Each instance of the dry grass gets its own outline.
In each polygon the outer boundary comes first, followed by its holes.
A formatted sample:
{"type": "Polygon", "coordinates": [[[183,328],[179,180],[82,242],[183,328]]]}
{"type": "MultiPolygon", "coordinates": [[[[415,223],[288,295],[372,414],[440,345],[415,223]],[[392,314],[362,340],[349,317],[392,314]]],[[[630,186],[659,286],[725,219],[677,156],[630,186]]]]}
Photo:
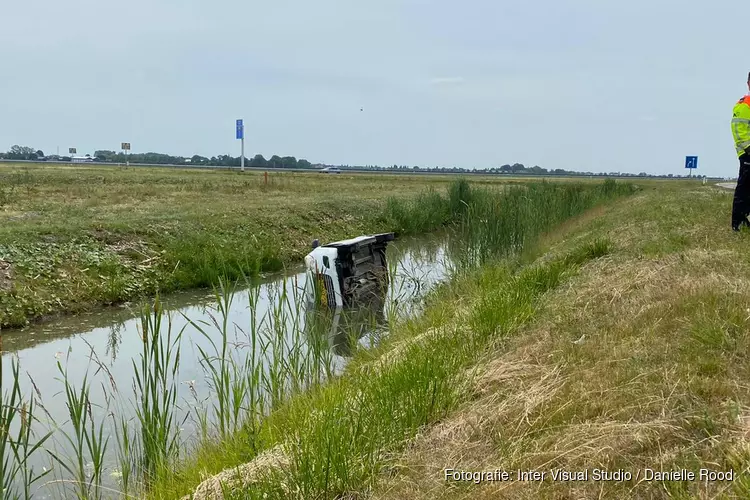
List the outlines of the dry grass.
{"type": "Polygon", "coordinates": [[[750,455],[750,273],[746,236],[728,232],[729,197],[708,187],[702,189],[652,190],[626,200],[595,218],[579,220],[546,241],[553,246],[543,260],[586,238],[605,235],[616,242],[613,255],[588,263],[576,278],[547,296],[537,321],[486,360],[473,388],[474,399],[449,419],[422,434],[398,461],[397,472],[382,479],[372,498],[750,498],[750,482],[746,477],[750,455]],[[445,481],[445,468],[470,471],[508,470],[546,471],[546,481],[462,483],[445,481]],[[647,468],[658,470],[687,469],[696,473],[703,467],[715,470],[734,470],[738,477],[734,482],[648,481],[635,477],[647,468]],[[600,469],[632,472],[631,481],[552,481],[550,471],[558,468],[573,471],[600,469]]]}
{"type": "Polygon", "coordinates": [[[290,462],[287,453],[280,445],[262,453],[246,464],[223,471],[219,474],[208,477],[198,486],[192,495],[187,495],[181,500],[223,500],[226,492],[232,492],[249,487],[258,481],[265,475],[289,466],[290,462]]]}

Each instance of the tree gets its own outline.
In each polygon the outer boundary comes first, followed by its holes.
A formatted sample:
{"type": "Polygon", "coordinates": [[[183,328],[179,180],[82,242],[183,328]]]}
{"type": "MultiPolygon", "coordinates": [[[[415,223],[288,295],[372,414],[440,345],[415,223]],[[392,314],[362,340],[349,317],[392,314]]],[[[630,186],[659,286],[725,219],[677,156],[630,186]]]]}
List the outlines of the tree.
{"type": "Polygon", "coordinates": [[[10,148],[10,153],[16,155],[25,155],[27,156],[35,152],[34,148],[28,147],[15,145],[10,148]]]}
{"type": "Polygon", "coordinates": [[[117,154],[115,151],[107,150],[96,150],[94,153],[94,157],[99,161],[113,161],[117,154]]]}
{"type": "Polygon", "coordinates": [[[240,158],[238,157],[236,158],[229,155],[219,155],[215,164],[221,166],[240,166],[240,158]]]}
{"type": "Polygon", "coordinates": [[[44,152],[41,150],[37,150],[35,153],[38,159],[39,158],[44,158],[45,156],[44,152]]]}
{"type": "Polygon", "coordinates": [[[11,147],[9,152],[5,155],[7,159],[18,160],[32,160],[37,158],[36,151],[34,148],[23,146],[15,145],[11,147]]]}
{"type": "Polygon", "coordinates": [[[276,155],[273,155],[268,162],[268,166],[271,168],[282,168],[283,164],[282,162],[282,158],[276,155]]]}
{"type": "Polygon", "coordinates": [[[285,168],[296,168],[297,166],[297,161],[295,157],[291,156],[286,156],[281,159],[282,167],[285,168]]]}
{"type": "Polygon", "coordinates": [[[261,154],[257,154],[250,160],[249,165],[250,167],[254,167],[263,168],[267,167],[268,163],[266,159],[261,154]]]}

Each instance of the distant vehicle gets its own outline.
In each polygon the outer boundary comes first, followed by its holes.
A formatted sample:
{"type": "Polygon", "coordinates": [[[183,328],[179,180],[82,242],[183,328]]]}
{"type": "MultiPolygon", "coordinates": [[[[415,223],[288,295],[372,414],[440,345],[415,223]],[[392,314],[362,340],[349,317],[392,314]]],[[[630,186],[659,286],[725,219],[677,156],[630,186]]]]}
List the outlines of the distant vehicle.
{"type": "Polygon", "coordinates": [[[329,174],[340,174],[341,172],[340,168],[334,167],[327,167],[320,170],[320,173],[329,174]]]}

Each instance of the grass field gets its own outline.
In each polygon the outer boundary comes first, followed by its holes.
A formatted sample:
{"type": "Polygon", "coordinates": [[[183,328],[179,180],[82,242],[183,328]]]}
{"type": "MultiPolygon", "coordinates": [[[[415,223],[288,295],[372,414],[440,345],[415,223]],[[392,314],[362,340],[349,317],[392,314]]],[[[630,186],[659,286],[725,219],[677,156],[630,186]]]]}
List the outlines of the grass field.
{"type": "MultiPolygon", "coordinates": [[[[79,312],[98,305],[114,304],[173,290],[210,286],[222,276],[232,279],[299,264],[314,237],[327,242],[375,231],[423,232],[438,228],[450,214],[437,212],[414,218],[398,218],[399,201],[416,200],[422,192],[422,201],[431,202],[425,190],[443,193],[455,176],[366,174],[268,173],[267,181],[261,173],[159,168],[0,164],[0,327],[17,326],[58,313],[79,312]]],[[[539,179],[472,176],[472,184],[493,187],[539,179]]],[[[560,182],[579,181],[562,178],[560,182]]]]}
{"type": "MultiPolygon", "coordinates": [[[[327,176],[315,173],[269,173],[267,184],[262,173],[113,167],[18,165],[4,164],[0,166],[0,327],[23,325],[26,321],[60,312],[77,312],[96,305],[122,302],[161,291],[209,286],[222,275],[231,278],[281,269],[285,265],[299,263],[314,237],[326,242],[368,232],[398,229],[424,231],[435,227],[420,226],[397,228],[388,216],[387,198],[406,200],[429,188],[442,193],[454,176],[346,175],[327,176]]],[[[475,179],[480,184],[499,185],[498,179],[488,178],[475,179]]],[[[422,224],[441,224],[433,217],[422,224]]]]}
{"type": "MultiPolygon", "coordinates": [[[[479,498],[748,498],[750,494],[750,363],[750,232],[734,233],[728,229],[732,192],[696,183],[653,183],[636,194],[593,209],[560,225],[514,259],[487,260],[480,268],[457,277],[433,296],[423,316],[393,332],[388,342],[375,351],[362,354],[350,368],[349,377],[299,399],[270,420],[260,442],[265,451],[239,469],[227,469],[222,478],[236,487],[231,498],[282,498],[470,499],[479,498]],[[468,472],[507,470],[516,479],[518,470],[545,473],[544,481],[446,481],[446,469],[468,472]],[[589,471],[587,481],[554,481],[552,473],[589,471]],[[732,480],[706,480],[707,473],[732,473],[732,480]],[[596,480],[603,472],[618,473],[621,480],[596,480]],[[676,470],[685,479],[655,475],[676,470]]],[[[169,498],[248,451],[241,440],[234,449],[206,449],[199,465],[153,492],[156,498],[169,498]]],[[[218,486],[207,481],[197,498],[217,498],[205,494],[218,486]]]]}
{"type": "MultiPolygon", "coordinates": [[[[369,487],[383,468],[388,466],[388,455],[400,450],[419,429],[442,418],[462,400],[460,376],[483,350],[511,325],[528,321],[529,309],[539,295],[556,286],[565,276],[583,263],[608,253],[607,241],[594,241],[584,244],[550,264],[520,271],[517,262],[523,249],[534,245],[540,234],[587,210],[633,193],[633,186],[610,181],[586,186],[575,184],[532,183],[498,192],[459,182],[451,185],[447,199],[428,194],[417,203],[420,213],[458,212],[450,245],[457,265],[455,279],[433,298],[433,304],[425,316],[400,324],[392,325],[388,340],[371,350],[359,350],[345,374],[275,406],[268,419],[249,418],[239,431],[205,443],[151,484],[148,491],[154,498],[170,498],[189,493],[205,475],[250,462],[239,475],[244,476],[270,457],[287,463],[288,471],[239,494],[258,497],[336,498],[369,487]],[[477,289],[466,286],[480,273],[486,285],[484,304],[477,313],[466,309],[466,302],[477,289]],[[493,265],[500,259],[502,266],[493,265]]],[[[423,220],[413,215],[404,217],[397,209],[396,220],[423,220]]],[[[200,487],[216,491],[217,485],[200,487]]]]}
{"type": "MultiPolygon", "coordinates": [[[[431,295],[421,316],[397,325],[378,348],[358,351],[344,375],[281,403],[268,418],[224,439],[206,444],[176,464],[163,465],[149,487],[153,498],[176,498],[192,491],[202,480],[224,469],[226,498],[372,498],[376,499],[605,498],[749,498],[750,489],[750,231],[730,232],[731,192],[697,182],[641,182],[636,194],[614,184],[557,186],[532,184],[494,196],[504,186],[491,178],[473,184],[491,188],[480,193],[441,177],[278,175],[266,187],[258,174],[148,170],[55,169],[2,169],[0,244],[5,274],[0,304],[13,314],[33,315],[40,296],[58,293],[60,311],[104,301],[91,283],[142,282],[168,287],[196,286],[226,271],[227,262],[238,272],[272,269],[299,258],[313,235],[326,240],[379,229],[425,232],[450,220],[469,249],[466,267],[431,295]],[[507,470],[516,479],[518,470],[545,473],[545,481],[502,481],[446,480],[446,469],[468,472],[507,470]],[[554,481],[553,472],[589,473],[586,481],[554,481]],[[702,471],[732,474],[732,480],[704,480],[702,471]],[[603,471],[618,473],[617,480],[595,480],[603,471]],[[680,470],[678,479],[653,474],[680,470]],[[190,262],[191,271],[179,272],[183,262],[190,262]]],[[[222,486],[209,480],[196,498],[218,498],[205,494],[222,486]]],[[[15,420],[12,403],[0,420],[15,420]]]]}
{"type": "MultiPolygon", "coordinates": [[[[103,487],[102,473],[108,447],[117,455],[123,490],[163,498],[190,492],[206,474],[280,452],[294,470],[259,486],[256,492],[299,496],[305,498],[334,497],[372,485],[388,462],[387,455],[398,452],[422,428],[450,414],[464,399],[455,382],[480,353],[511,325],[527,323],[533,302],[583,264],[608,253],[608,241],[594,241],[582,245],[553,262],[528,269],[519,268],[520,253],[534,245],[542,234],[589,210],[636,192],[633,185],[618,182],[570,183],[529,182],[516,186],[451,179],[449,185],[433,178],[410,191],[394,187],[375,201],[360,185],[361,179],[305,177],[296,179],[307,184],[305,191],[290,183],[301,198],[316,185],[334,182],[360,189],[358,200],[372,205],[370,218],[361,219],[404,232],[425,232],[447,224],[446,245],[454,263],[455,280],[433,296],[428,314],[401,322],[392,320],[387,340],[370,349],[356,349],[354,360],[342,376],[333,376],[325,350],[314,341],[308,344],[293,339],[318,338],[327,346],[324,333],[249,330],[249,346],[262,346],[262,351],[231,347],[228,317],[214,325],[221,330],[213,353],[201,351],[216,401],[211,419],[198,408],[195,417],[202,429],[198,441],[181,442],[174,418],[180,360],[179,335],[163,324],[158,300],[143,311],[141,364],[134,362],[137,423],[127,422],[121,414],[110,414],[118,426],[112,443],[103,436],[102,424],[90,410],[88,379],[75,380],[58,364],[71,418],[68,432],[54,427],[49,435],[69,441],[70,456],[53,455],[68,475],[55,469],[53,476],[65,482],[80,497],[98,496],[103,487]],[[478,313],[464,308],[475,290],[469,285],[479,275],[490,288],[478,313]]],[[[2,428],[20,427],[20,438],[8,442],[17,467],[3,468],[2,484],[28,488],[36,481],[24,458],[40,450],[28,432],[28,421],[40,422],[27,398],[41,398],[19,392],[18,362],[13,357],[12,390],[3,394],[2,428]]],[[[109,214],[107,233],[121,238],[104,242],[111,245],[141,233],[117,227],[137,210],[137,203],[113,215],[112,204],[101,207],[91,187],[88,201],[99,215],[109,214]]],[[[179,254],[194,264],[204,262],[206,272],[223,275],[232,252],[213,252],[211,263],[193,246],[179,254]]],[[[67,217],[54,232],[56,239],[68,234],[72,241],[89,225],[92,216],[67,217]]],[[[193,237],[220,234],[221,223],[206,221],[193,237]]],[[[288,325],[281,315],[291,314],[283,302],[274,307],[275,325],[288,325]]],[[[139,186],[154,184],[153,172],[138,172],[139,186]]],[[[83,272],[80,260],[72,260],[67,274],[83,272]]],[[[153,208],[141,217],[149,224],[160,212],[153,208]]],[[[160,244],[155,234],[147,233],[146,244],[160,244]]],[[[294,204],[287,193],[286,217],[294,204]]],[[[65,172],[55,172],[54,189],[65,172]]],[[[73,204],[69,195],[55,206],[73,204]]],[[[183,212],[171,215],[181,225],[183,212]]],[[[44,183],[28,181],[40,191],[44,183]]],[[[218,197],[203,197],[206,206],[218,197]]],[[[50,193],[34,201],[52,200],[50,193]]],[[[164,211],[174,209],[167,200],[164,211]]],[[[315,195],[312,202],[326,203],[315,195]]],[[[194,215],[201,207],[191,204],[194,215]]],[[[218,303],[229,303],[227,294],[218,303]]],[[[99,196],[112,195],[101,189],[99,196]]]]}
{"type": "MultiPolygon", "coordinates": [[[[401,455],[390,457],[391,467],[364,496],[377,499],[604,498],[750,498],[750,362],[750,233],[736,234],[728,230],[732,193],[709,186],[661,184],[589,214],[551,234],[537,252],[527,257],[537,265],[556,259],[593,238],[612,242],[608,255],[585,264],[565,282],[545,294],[533,307],[533,321],[508,330],[504,340],[488,348],[472,374],[458,379],[469,384],[462,404],[448,418],[422,432],[401,455]],[[481,482],[446,480],[445,468],[471,472],[501,470],[511,472],[515,479],[517,470],[545,472],[546,481],[481,482]],[[594,469],[628,472],[631,478],[623,481],[593,481],[594,469]],[[589,471],[588,481],[553,481],[554,470],[589,471]],[[695,480],[659,478],[647,471],[685,471],[695,474],[695,480]],[[701,469],[734,473],[734,480],[700,480],[701,469]]],[[[480,311],[491,286],[480,278],[473,282],[474,292],[464,295],[470,309],[480,311]]]]}

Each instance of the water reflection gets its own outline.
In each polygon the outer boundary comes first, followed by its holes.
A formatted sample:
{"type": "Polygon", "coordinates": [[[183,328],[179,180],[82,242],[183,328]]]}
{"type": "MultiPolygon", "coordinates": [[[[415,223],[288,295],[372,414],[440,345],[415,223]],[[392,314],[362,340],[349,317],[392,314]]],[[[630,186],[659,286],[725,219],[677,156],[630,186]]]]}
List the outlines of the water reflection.
{"type": "MultiPolygon", "coordinates": [[[[372,292],[362,296],[356,303],[348,307],[338,307],[334,309],[318,305],[312,300],[306,300],[306,329],[309,336],[324,336],[332,353],[339,357],[348,358],[354,354],[361,341],[376,338],[387,328],[388,323],[386,315],[386,301],[388,294],[389,287],[386,282],[384,286],[378,287],[372,292]]],[[[370,342],[366,342],[365,347],[369,346],[370,342]]]]}

